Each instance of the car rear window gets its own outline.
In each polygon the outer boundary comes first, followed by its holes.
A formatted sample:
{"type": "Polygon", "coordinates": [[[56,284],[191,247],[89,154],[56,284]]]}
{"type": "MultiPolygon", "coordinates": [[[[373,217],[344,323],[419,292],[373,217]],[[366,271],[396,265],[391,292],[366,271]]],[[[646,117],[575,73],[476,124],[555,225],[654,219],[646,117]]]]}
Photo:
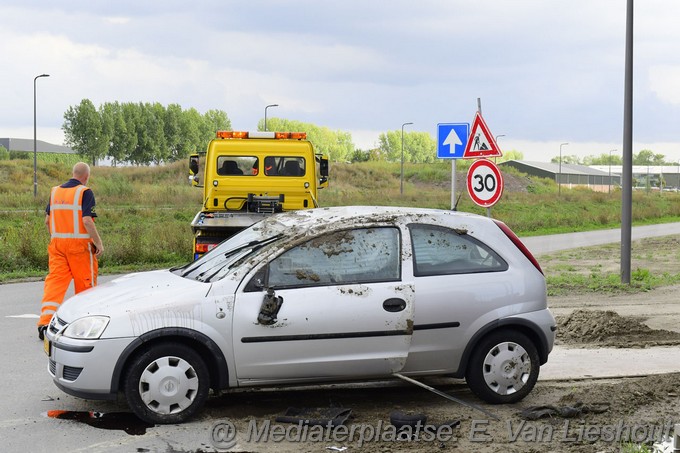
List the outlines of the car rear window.
{"type": "Polygon", "coordinates": [[[418,224],[411,224],[409,227],[413,250],[414,276],[424,276],[505,271],[509,268],[507,263],[495,252],[491,248],[472,237],[466,234],[462,234],[452,229],[432,225],[418,224]]]}

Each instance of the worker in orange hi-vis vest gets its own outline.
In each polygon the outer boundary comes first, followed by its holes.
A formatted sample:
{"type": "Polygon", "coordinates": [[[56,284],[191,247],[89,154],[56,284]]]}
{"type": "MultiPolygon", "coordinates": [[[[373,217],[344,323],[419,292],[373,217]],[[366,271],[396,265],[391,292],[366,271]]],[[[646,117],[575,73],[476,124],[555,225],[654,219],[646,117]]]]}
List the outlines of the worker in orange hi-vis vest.
{"type": "Polygon", "coordinates": [[[93,192],[86,185],[90,176],[90,168],[86,163],[80,162],[73,167],[72,178],[60,186],[52,188],[49,202],[46,209],[45,223],[51,235],[48,251],[49,259],[49,272],[45,280],[44,291],[41,308],[41,315],[38,322],[38,338],[44,340],[44,333],[53,315],[59,307],[72,280],[73,280],[76,294],[89,288],[96,286],[98,271],[98,259],[104,250],[101,238],[95,226],[95,200],[93,192]]]}

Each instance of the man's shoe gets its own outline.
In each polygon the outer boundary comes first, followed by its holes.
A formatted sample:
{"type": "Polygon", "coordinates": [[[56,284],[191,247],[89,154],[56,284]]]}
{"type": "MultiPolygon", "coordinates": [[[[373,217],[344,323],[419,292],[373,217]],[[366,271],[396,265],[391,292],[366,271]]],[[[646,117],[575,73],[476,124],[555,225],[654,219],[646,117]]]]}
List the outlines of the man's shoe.
{"type": "Polygon", "coordinates": [[[43,341],[44,339],[44,334],[47,328],[47,325],[41,325],[43,326],[38,326],[38,337],[40,341],[43,341]]]}

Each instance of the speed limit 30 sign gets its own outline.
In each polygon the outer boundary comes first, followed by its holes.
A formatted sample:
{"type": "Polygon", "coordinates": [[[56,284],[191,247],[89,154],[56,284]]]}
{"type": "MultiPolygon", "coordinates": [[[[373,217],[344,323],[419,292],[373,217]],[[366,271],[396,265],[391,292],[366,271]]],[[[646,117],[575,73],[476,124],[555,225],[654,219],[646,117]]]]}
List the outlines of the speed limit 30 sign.
{"type": "Polygon", "coordinates": [[[503,178],[501,173],[497,166],[491,161],[487,159],[478,159],[472,163],[467,174],[467,184],[468,192],[473,202],[482,207],[492,207],[500,198],[503,191],[503,178]]]}

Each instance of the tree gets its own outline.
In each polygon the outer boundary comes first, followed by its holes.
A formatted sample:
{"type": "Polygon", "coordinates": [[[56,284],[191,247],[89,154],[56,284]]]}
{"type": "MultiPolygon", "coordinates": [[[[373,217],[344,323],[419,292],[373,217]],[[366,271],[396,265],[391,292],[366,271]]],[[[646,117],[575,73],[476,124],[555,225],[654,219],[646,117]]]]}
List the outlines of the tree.
{"type": "Polygon", "coordinates": [[[131,162],[137,148],[139,134],[138,130],[140,127],[140,116],[141,114],[137,104],[131,103],[126,103],[121,105],[121,113],[122,119],[125,125],[124,136],[120,141],[120,149],[121,153],[118,157],[121,161],[131,162]]]}
{"type": "Polygon", "coordinates": [[[111,141],[112,142],[114,135],[114,128],[115,120],[114,105],[110,103],[105,103],[99,107],[99,111],[100,119],[102,127],[102,139],[107,143],[105,156],[110,154],[111,141]]]}
{"type": "Polygon", "coordinates": [[[502,157],[498,158],[498,162],[504,162],[512,160],[518,160],[516,161],[523,160],[524,158],[523,153],[519,151],[515,150],[511,150],[511,151],[504,152],[502,157]]]}
{"type": "MultiPolygon", "coordinates": [[[[401,137],[400,132],[390,131],[379,135],[378,144],[382,154],[388,162],[400,162],[402,157],[401,137]]],[[[408,155],[408,148],[404,146],[404,160],[407,160],[406,156],[408,155]]]]}
{"type": "Polygon", "coordinates": [[[633,165],[663,165],[665,162],[665,156],[662,154],[656,154],[652,151],[647,149],[643,149],[638,153],[633,155],[633,165]]]}
{"type": "Polygon", "coordinates": [[[325,127],[320,127],[309,124],[304,126],[308,132],[308,138],[314,145],[317,151],[328,155],[331,160],[336,161],[349,161],[354,150],[354,146],[352,142],[351,134],[343,131],[333,131],[325,127]]]}
{"type": "Polygon", "coordinates": [[[98,158],[107,156],[112,158],[114,163],[125,161],[139,165],[147,165],[152,162],[158,163],[185,158],[191,153],[205,147],[206,143],[215,136],[215,130],[231,130],[231,123],[225,111],[217,110],[209,110],[204,116],[194,109],[184,111],[178,104],[171,104],[167,108],[159,103],[105,103],[97,110],[89,99],[83,99],[77,107],[69,107],[64,116],[63,128],[66,138],[66,143],[81,155],[90,157],[95,164],[98,158]]]}
{"type": "Polygon", "coordinates": [[[130,127],[126,121],[125,106],[114,102],[110,108],[113,119],[113,133],[110,142],[108,156],[113,159],[114,166],[119,162],[125,160],[129,150],[136,146],[136,135],[134,132],[134,123],[132,126],[133,130],[130,132],[130,127]]]}
{"type": "Polygon", "coordinates": [[[169,153],[168,157],[170,161],[176,161],[185,156],[183,145],[184,142],[182,138],[182,118],[183,114],[181,106],[177,104],[169,104],[165,110],[164,129],[165,138],[169,153]]]}
{"type": "Polygon", "coordinates": [[[180,127],[181,129],[182,143],[180,147],[185,156],[199,151],[200,150],[205,150],[206,144],[214,135],[209,137],[205,137],[200,134],[203,127],[203,117],[196,109],[192,108],[183,112],[180,127]]]}
{"type": "MultiPolygon", "coordinates": [[[[569,164],[578,165],[582,164],[582,163],[580,159],[577,155],[563,155],[561,159],[562,164],[569,164]]],[[[551,163],[559,164],[560,160],[560,156],[556,156],[551,159],[551,163]]]]}
{"type": "Polygon", "coordinates": [[[122,106],[117,102],[112,103],[106,103],[100,106],[99,112],[102,124],[102,133],[108,145],[106,156],[112,158],[114,167],[119,162],[125,159],[129,147],[134,146],[131,141],[127,129],[122,106]]]}
{"type": "Polygon", "coordinates": [[[351,154],[350,159],[351,163],[358,162],[365,162],[370,160],[371,158],[371,154],[370,152],[358,149],[355,149],[353,153],[351,154]]]}
{"type": "Polygon", "coordinates": [[[203,117],[204,123],[201,131],[203,140],[207,142],[208,141],[215,137],[215,133],[220,130],[231,130],[232,126],[226,112],[219,110],[213,110],[215,109],[206,111],[203,117]]]}
{"type": "Polygon", "coordinates": [[[587,156],[584,160],[584,165],[622,165],[622,156],[614,154],[607,153],[603,153],[598,156],[587,156]]]}
{"type": "Polygon", "coordinates": [[[127,161],[136,165],[149,164],[152,159],[152,139],[147,126],[153,126],[153,113],[149,107],[149,104],[138,103],[134,107],[130,107],[131,118],[134,122],[134,128],[136,136],[135,147],[130,150],[128,154],[127,161]]]}
{"type": "Polygon", "coordinates": [[[137,134],[137,145],[132,154],[130,161],[138,165],[147,165],[151,162],[160,163],[166,160],[169,156],[167,145],[165,138],[163,124],[165,113],[164,107],[158,103],[153,104],[149,103],[140,103],[138,106],[140,113],[136,130],[137,134]]]}
{"type": "MultiPolygon", "coordinates": [[[[321,127],[308,123],[293,120],[289,120],[278,118],[268,118],[267,127],[268,131],[289,132],[307,132],[307,138],[314,146],[316,152],[328,155],[329,159],[333,161],[349,161],[354,150],[351,134],[347,132],[339,131],[333,131],[326,127],[321,127]]],[[[264,120],[258,121],[258,130],[264,131],[264,120]]]]}
{"type": "Polygon", "coordinates": [[[65,143],[82,156],[90,158],[93,165],[96,165],[97,159],[105,156],[108,146],[108,140],[103,134],[101,118],[94,105],[89,99],[83,99],[77,107],[69,107],[64,116],[65,121],[62,127],[65,135],[65,143]]]}
{"type": "Polygon", "coordinates": [[[419,163],[431,163],[437,161],[436,150],[437,145],[435,141],[427,132],[410,132],[405,134],[404,139],[405,145],[410,151],[410,162],[419,163]]]}
{"type": "Polygon", "coordinates": [[[644,149],[638,153],[633,155],[633,165],[651,165],[654,157],[654,153],[650,150],[644,149]]]}
{"type": "Polygon", "coordinates": [[[405,162],[424,163],[436,161],[436,143],[429,134],[422,132],[404,132],[403,137],[403,150],[402,149],[402,134],[400,130],[384,133],[379,135],[379,147],[382,155],[384,155],[388,161],[396,162],[400,162],[403,154],[405,162]]]}

